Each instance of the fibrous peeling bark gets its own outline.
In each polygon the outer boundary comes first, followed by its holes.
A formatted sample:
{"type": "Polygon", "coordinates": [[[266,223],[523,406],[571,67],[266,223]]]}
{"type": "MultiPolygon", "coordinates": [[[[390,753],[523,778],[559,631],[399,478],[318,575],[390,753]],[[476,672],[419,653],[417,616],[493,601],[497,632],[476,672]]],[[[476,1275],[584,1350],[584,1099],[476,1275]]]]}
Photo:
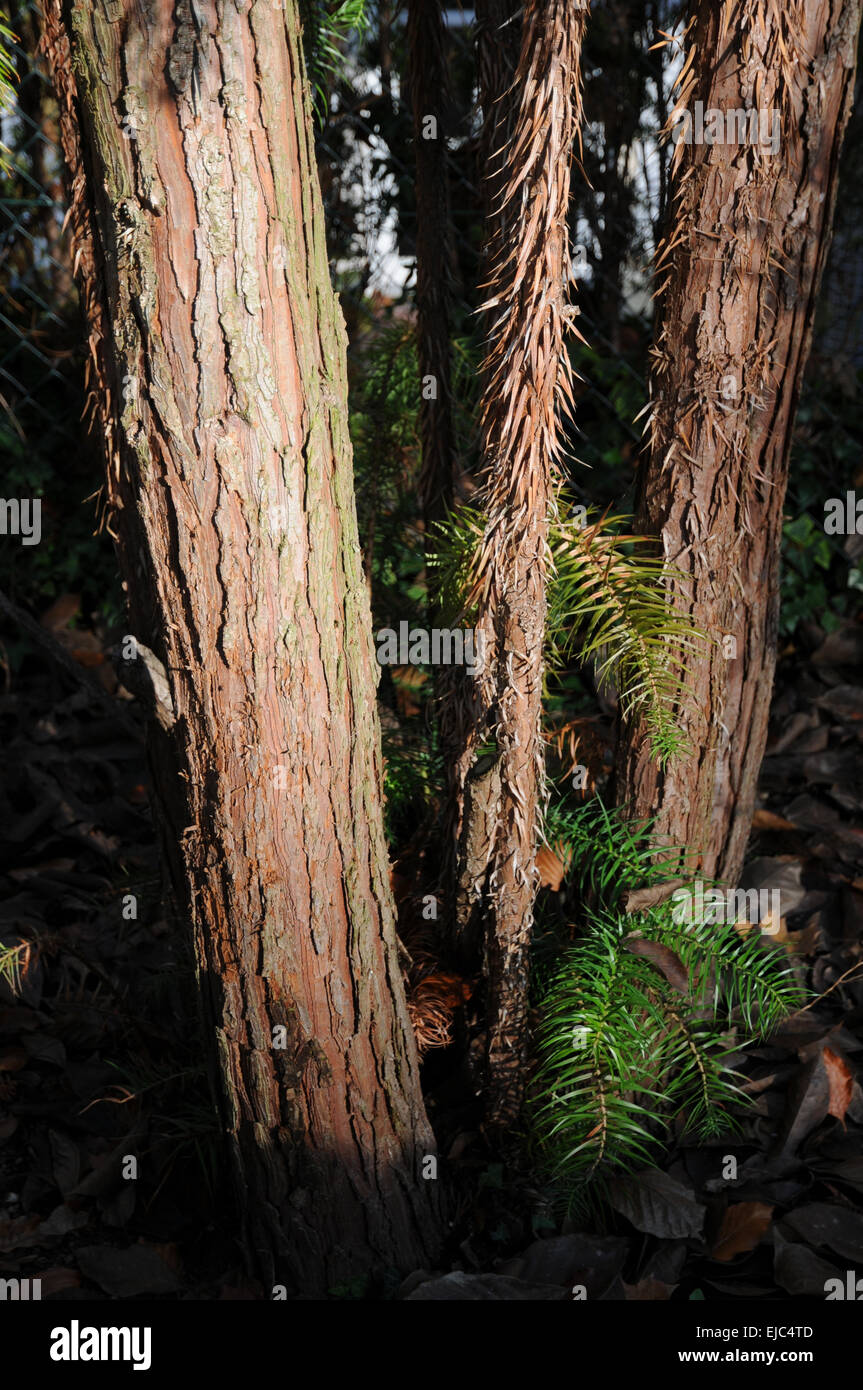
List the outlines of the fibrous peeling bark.
{"type": "Polygon", "coordinates": [[[330,284],[296,0],[45,0],[45,43],[61,105],[63,144],[73,183],[71,220],[93,359],[89,383],[107,455],[109,497],[129,599],[132,630],[166,670],[175,723],[154,735],[157,780],[172,865],[191,912],[209,1048],[217,1059],[223,1119],[233,1155],[248,1247],[263,1281],[313,1293],[386,1266],[410,1270],[429,1258],[436,1240],[435,1183],[423,1180],[423,1157],[435,1151],[420,1096],[417,1061],[399,968],[381,810],[381,773],[370,614],[357,537],[347,416],[344,324],[330,284]]]}
{"type": "Polygon", "coordinates": [[[540,728],[545,626],[548,512],[552,502],[552,473],[561,449],[559,412],[572,398],[566,339],[572,325],[568,216],[571,162],[580,125],[580,56],[588,5],[570,0],[533,0],[525,6],[521,51],[513,90],[516,104],[499,215],[499,250],[491,271],[488,301],[489,345],[482,390],[482,449],[486,472],[481,498],[487,521],[478,568],[479,628],[489,630],[485,665],[478,684],[487,727],[497,745],[501,800],[488,870],[486,938],[489,1020],[489,1124],[502,1128],[517,1115],[524,1087],[527,1045],[528,951],[538,879],[535,862],[545,790],[544,747],[540,728]]]}
{"type": "Polygon", "coordinates": [[[766,737],[777,644],[780,544],[792,429],[811,336],[817,292],[829,242],[840,149],[853,93],[860,0],[703,0],[693,16],[684,80],[669,127],[691,120],[691,143],[679,142],[675,151],[673,217],[657,259],[663,282],[653,357],[649,452],[640,480],[639,530],[657,537],[675,574],[667,583],[674,602],[714,639],[709,658],[692,666],[682,718],[691,751],[662,771],[652,758],[643,727],[625,730],[617,796],[637,818],[656,816],[656,837],[690,849],[701,872],[736,884],[742,867],[766,737]],[[698,143],[700,120],[712,139],[698,143]]]}

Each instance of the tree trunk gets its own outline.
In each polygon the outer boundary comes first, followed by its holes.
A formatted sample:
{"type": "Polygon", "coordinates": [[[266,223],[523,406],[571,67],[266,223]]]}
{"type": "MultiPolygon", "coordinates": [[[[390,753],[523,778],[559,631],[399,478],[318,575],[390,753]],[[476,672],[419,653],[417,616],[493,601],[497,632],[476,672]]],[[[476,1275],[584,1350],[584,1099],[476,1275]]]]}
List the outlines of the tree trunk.
{"type": "Polygon", "coordinates": [[[449,115],[449,86],[445,47],[446,33],[439,0],[409,0],[407,29],[410,104],[412,109],[416,168],[417,341],[420,375],[423,387],[420,405],[422,456],[419,490],[428,547],[436,548],[429,534],[430,524],[443,519],[453,502],[454,450],[451,374],[451,324],[452,238],[446,134],[449,115]]]}
{"type": "Polygon", "coordinates": [[[385,1267],[412,1269],[434,1253],[436,1217],[435,1182],[424,1181],[422,1157],[435,1151],[421,1096],[398,959],[381,812],[379,734],[369,607],[357,537],[347,416],[344,324],[330,284],[296,0],[236,6],[223,0],[46,2],[46,42],[61,105],[64,149],[74,182],[73,227],[90,333],[91,381],[107,453],[109,490],[135,636],[157,653],[166,668],[171,702],[154,737],[161,809],[180,838],[169,836],[174,872],[186,883],[203,1001],[251,1256],[262,1280],[313,1293],[385,1267]]]}
{"type": "MultiPolygon", "coordinates": [[[[479,969],[482,952],[482,921],[486,904],[487,881],[499,809],[499,771],[496,761],[476,763],[478,750],[488,731],[490,684],[473,679],[454,667],[442,675],[438,705],[441,742],[447,781],[443,814],[442,880],[451,951],[467,973],[479,969]]],[[[521,7],[516,0],[476,0],[476,56],[482,124],[477,142],[477,179],[483,207],[483,237],[480,274],[482,299],[495,267],[504,257],[504,232],[517,213],[504,203],[512,127],[517,107],[514,85],[521,43],[521,7]]],[[[487,664],[494,660],[494,633],[489,612],[482,612],[476,623],[487,664]]]]}
{"type": "Polygon", "coordinates": [[[478,92],[482,115],[482,124],[478,146],[478,172],[484,212],[483,282],[500,257],[508,220],[514,214],[504,203],[512,127],[516,110],[513,89],[521,45],[522,23],[521,6],[517,0],[476,0],[478,92]]]}
{"type": "Polygon", "coordinates": [[[482,446],[486,475],[481,498],[487,517],[478,587],[479,627],[493,630],[492,649],[480,680],[491,733],[497,744],[500,793],[487,879],[486,939],[489,1023],[489,1124],[503,1128],[517,1116],[524,1087],[527,1050],[528,954],[537,881],[535,861],[545,784],[541,715],[546,594],[547,519],[553,470],[560,448],[558,414],[561,397],[571,396],[565,339],[569,325],[570,261],[567,226],[571,160],[580,118],[579,62],[588,6],[571,0],[530,0],[525,9],[515,92],[516,108],[502,203],[508,211],[489,285],[490,329],[482,392],[482,446]]]}
{"type": "Polygon", "coordinates": [[[650,448],[641,476],[639,530],[659,537],[667,561],[681,573],[668,581],[676,603],[715,639],[710,654],[688,674],[689,701],[683,719],[691,750],[663,771],[651,759],[642,727],[625,731],[617,793],[635,817],[657,816],[656,834],[695,852],[703,874],[736,883],[742,867],[766,737],[777,641],[780,542],[793,422],[810,341],[817,290],[828,247],[840,148],[853,92],[860,0],[788,0],[781,5],[735,0],[722,5],[702,0],[694,17],[690,66],[670,127],[700,99],[704,111],[765,110],[764,143],[697,143],[698,125],[694,118],[692,143],[677,144],[671,225],[657,260],[665,276],[654,351],[650,448]]]}
{"type": "MultiPolygon", "coordinates": [[[[439,0],[409,0],[407,20],[408,84],[412,114],[416,177],[416,341],[421,390],[419,408],[421,466],[418,483],[428,575],[433,556],[441,545],[437,525],[444,522],[453,505],[456,457],[452,385],[452,322],[453,236],[446,128],[451,118],[451,97],[446,49],[446,28],[439,0]]],[[[437,666],[433,674],[434,705],[446,782],[442,833],[442,858],[437,895],[443,899],[445,919],[452,924],[454,853],[454,828],[448,817],[459,801],[459,713],[465,704],[469,682],[466,673],[458,667],[437,666]]],[[[425,615],[429,628],[446,623],[430,581],[425,615]]]]}

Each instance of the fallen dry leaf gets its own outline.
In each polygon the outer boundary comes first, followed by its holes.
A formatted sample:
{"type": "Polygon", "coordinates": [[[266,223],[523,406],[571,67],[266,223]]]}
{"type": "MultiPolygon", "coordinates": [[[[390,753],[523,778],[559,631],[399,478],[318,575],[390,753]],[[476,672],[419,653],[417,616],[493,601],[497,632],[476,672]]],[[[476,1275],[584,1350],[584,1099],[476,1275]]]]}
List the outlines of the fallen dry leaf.
{"type": "Polygon", "coordinates": [[[772,913],[768,912],[757,926],[765,938],[765,944],[772,946],[782,946],[788,954],[807,954],[817,943],[820,929],[817,923],[814,924],[814,933],[808,928],[802,932],[791,932],[788,928],[787,918],[783,915],[778,921],[774,920],[772,913]]]}
{"type": "Polygon", "coordinates": [[[713,1259],[724,1262],[730,1260],[737,1254],[751,1251],[757,1246],[769,1227],[774,1209],[772,1205],[757,1201],[732,1204],[726,1210],[721,1227],[711,1253],[713,1259]]]}
{"type": "Polygon", "coordinates": [[[816,1129],[828,1114],[830,1100],[828,1075],[821,1050],[820,1051],[807,1059],[803,1067],[791,1080],[786,1095],[785,1109],[778,1137],[774,1145],[774,1153],[793,1154],[806,1136],[816,1129]]]}
{"type": "Polygon", "coordinates": [[[772,943],[780,943],[793,950],[795,944],[790,937],[787,926],[787,919],[783,916],[777,919],[771,909],[758,923],[760,932],[769,938],[772,943]]]}
{"type": "Polygon", "coordinates": [[[825,1046],[821,1052],[829,1081],[829,1104],[827,1113],[841,1121],[844,1128],[844,1117],[852,1098],[854,1078],[849,1068],[843,1058],[825,1046]]]}
{"type": "Polygon", "coordinates": [[[628,951],[647,960],[664,975],[673,988],[685,994],[689,988],[689,978],[687,970],[678,956],[669,948],[659,943],[636,936],[624,938],[623,944],[628,951]]]}
{"type": "Polygon", "coordinates": [[[796,950],[798,954],[809,957],[814,955],[822,938],[821,913],[816,913],[812,921],[801,931],[795,934],[796,940],[796,950]]]}
{"type": "Polygon", "coordinates": [[[627,914],[632,914],[663,903],[675,893],[680,886],[681,880],[674,880],[669,882],[648,887],[631,890],[625,893],[622,900],[624,908],[627,914]]]}
{"type": "Polygon", "coordinates": [[[827,1279],[840,1277],[839,1270],[816,1254],[809,1246],[789,1241],[782,1235],[781,1229],[777,1228],[775,1233],[774,1254],[774,1277],[782,1289],[795,1296],[807,1296],[823,1299],[827,1279]]]}
{"type": "Polygon", "coordinates": [[[766,809],[757,809],[753,815],[752,830],[763,830],[793,832],[799,829],[794,823],[766,809]]]}
{"type": "Polygon", "coordinates": [[[81,605],[81,594],[65,593],[59,596],[42,615],[39,621],[42,626],[55,632],[67,627],[72,620],[78,615],[81,605]]]}
{"type": "Polygon", "coordinates": [[[539,876],[540,886],[549,888],[553,891],[559,891],[566,871],[566,860],[560,856],[565,853],[559,844],[552,848],[544,845],[538,851],[536,857],[536,865],[539,876]]]}
{"type": "Polygon", "coordinates": [[[677,1286],[667,1284],[662,1281],[648,1277],[641,1279],[636,1285],[623,1284],[627,1301],[667,1301],[677,1286]]]}
{"type": "Polygon", "coordinates": [[[819,1247],[826,1246],[837,1255],[858,1264],[863,1256],[863,1214],[844,1206],[816,1202],[792,1210],[783,1217],[782,1227],[790,1227],[796,1235],[809,1245],[819,1247]]]}
{"type": "Polygon", "coordinates": [[[624,1215],[638,1231],[670,1239],[682,1239],[702,1234],[706,1210],[704,1205],[696,1201],[693,1190],[663,1172],[652,1170],[645,1170],[612,1181],[609,1190],[609,1200],[614,1209],[624,1215]]]}

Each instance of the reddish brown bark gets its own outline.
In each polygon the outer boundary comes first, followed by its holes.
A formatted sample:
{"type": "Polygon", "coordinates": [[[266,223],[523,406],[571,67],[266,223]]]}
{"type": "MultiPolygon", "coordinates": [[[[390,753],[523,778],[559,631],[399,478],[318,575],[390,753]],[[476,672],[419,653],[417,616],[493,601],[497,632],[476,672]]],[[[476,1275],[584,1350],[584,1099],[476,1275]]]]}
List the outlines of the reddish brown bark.
{"type": "Polygon", "coordinates": [[[295,0],[285,4],[93,0],[68,7],[46,0],[46,43],[61,104],[63,142],[74,183],[73,224],[90,334],[93,392],[108,459],[108,484],[135,634],[165,662],[174,720],[169,733],[153,731],[159,790],[174,869],[190,905],[204,1006],[250,1251],[262,1279],[313,1292],[386,1266],[407,1270],[428,1259],[435,1243],[435,1183],[422,1180],[422,1157],[433,1152],[399,968],[381,813],[379,735],[369,608],[357,539],[346,397],[344,325],[330,284],[295,0]]]}
{"type": "Polygon", "coordinates": [[[559,406],[569,392],[569,360],[564,346],[569,327],[570,263],[567,226],[571,160],[580,118],[580,54],[588,6],[568,0],[530,0],[525,9],[514,97],[516,108],[507,158],[500,242],[489,285],[490,330],[482,397],[482,446],[486,471],[482,498],[487,517],[478,578],[479,627],[493,634],[480,684],[489,733],[496,741],[500,792],[487,878],[486,926],[489,1026],[489,1124],[504,1127],[517,1115],[524,1087],[527,1050],[528,952],[537,884],[536,857],[545,787],[544,748],[540,728],[546,607],[546,549],[552,473],[559,451],[559,406]]]}
{"type": "Polygon", "coordinates": [[[617,790],[636,816],[657,815],[657,834],[695,851],[704,872],[736,883],[742,865],[765,743],[776,652],[781,528],[793,422],[810,341],[817,290],[828,246],[840,148],[853,92],[860,0],[786,0],[753,5],[749,0],[703,1],[696,10],[691,38],[692,60],[676,115],[702,101],[705,109],[776,111],[779,149],[746,143],[678,144],[672,224],[657,260],[665,276],[654,355],[650,452],[642,474],[639,530],[658,536],[668,561],[683,573],[668,583],[675,602],[716,640],[708,659],[694,665],[688,683],[690,698],[683,720],[692,751],[662,772],[651,758],[643,728],[627,731],[617,790]]]}

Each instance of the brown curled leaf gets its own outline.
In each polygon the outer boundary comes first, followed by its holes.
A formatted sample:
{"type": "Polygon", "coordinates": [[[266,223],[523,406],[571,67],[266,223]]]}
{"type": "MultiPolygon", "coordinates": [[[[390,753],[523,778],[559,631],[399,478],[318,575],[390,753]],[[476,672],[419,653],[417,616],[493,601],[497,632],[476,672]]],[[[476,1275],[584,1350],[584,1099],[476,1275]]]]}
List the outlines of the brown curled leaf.
{"type": "Polygon", "coordinates": [[[828,1113],[841,1121],[845,1126],[845,1114],[852,1099],[854,1079],[852,1072],[842,1057],[825,1046],[822,1055],[829,1083],[829,1102],[828,1113]]]}
{"type": "Polygon", "coordinates": [[[630,936],[623,939],[623,946],[633,954],[645,958],[664,975],[673,988],[682,993],[688,993],[690,983],[688,972],[679,957],[668,947],[660,943],[637,936],[630,936]]]}

